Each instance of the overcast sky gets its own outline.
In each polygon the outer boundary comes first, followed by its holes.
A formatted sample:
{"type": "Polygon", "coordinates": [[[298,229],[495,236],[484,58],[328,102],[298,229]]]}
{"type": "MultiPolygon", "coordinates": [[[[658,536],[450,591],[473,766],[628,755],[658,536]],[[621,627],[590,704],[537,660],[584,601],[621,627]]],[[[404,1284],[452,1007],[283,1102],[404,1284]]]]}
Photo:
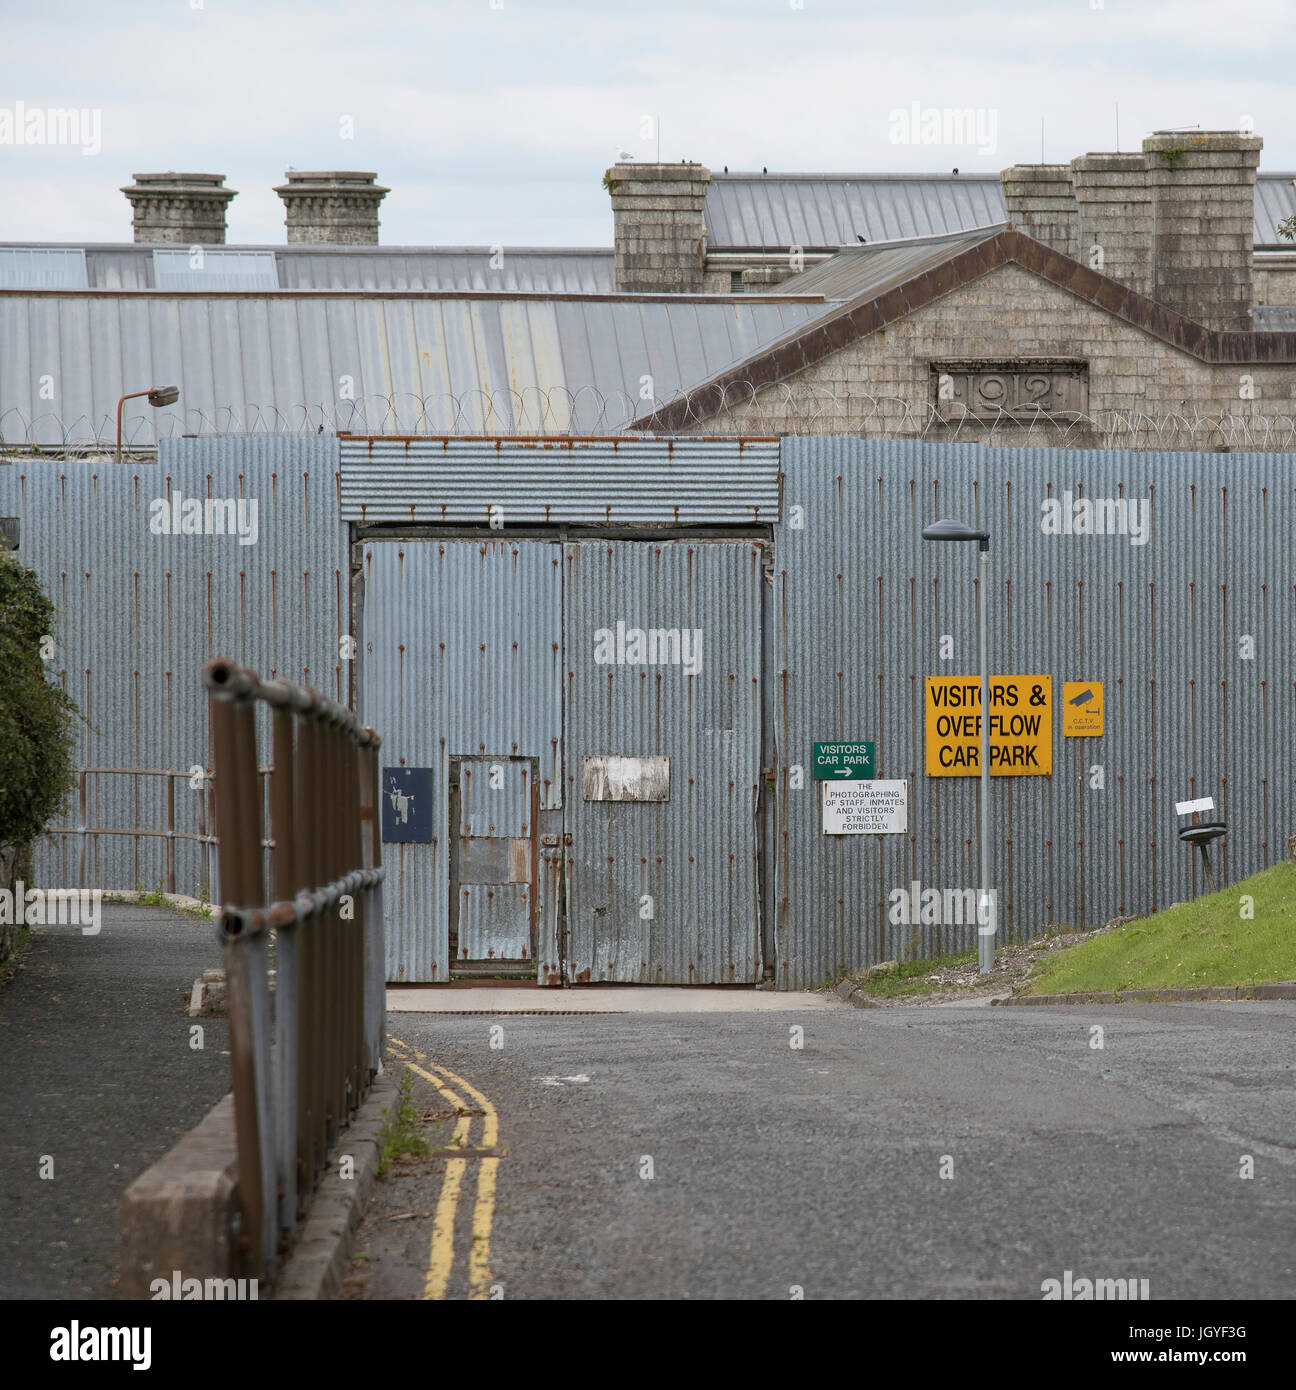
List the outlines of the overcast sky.
{"type": "Polygon", "coordinates": [[[826,171],[993,171],[1042,156],[1051,162],[1117,146],[1127,150],[1159,128],[1237,129],[1248,117],[1265,141],[1261,169],[1296,169],[1292,76],[1296,29],[1293,0],[1010,0],[994,5],[927,0],[433,0],[415,4],[384,0],[0,0],[0,241],[130,241],[130,207],[119,190],[137,171],[221,172],[238,195],[228,209],[230,243],[284,243],[283,206],[272,190],[288,169],[373,169],[391,190],[382,207],[381,241],[388,244],[611,245],[611,214],[600,176],[621,150],[655,159],[658,142],[643,118],[660,117],[662,158],[699,160],[715,170],[826,171]],[[13,114],[68,106],[98,114],[100,149],[13,143],[13,114]],[[895,114],[916,104],[922,113],[973,107],[982,122],[978,145],[906,144],[895,114]]]}

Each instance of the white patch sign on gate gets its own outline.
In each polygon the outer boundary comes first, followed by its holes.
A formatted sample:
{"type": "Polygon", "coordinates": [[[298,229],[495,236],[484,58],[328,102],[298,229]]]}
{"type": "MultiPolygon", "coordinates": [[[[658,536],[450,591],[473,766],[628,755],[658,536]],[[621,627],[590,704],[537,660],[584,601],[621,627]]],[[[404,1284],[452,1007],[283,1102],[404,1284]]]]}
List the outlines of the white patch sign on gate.
{"type": "Polygon", "coordinates": [[[837,783],[822,782],[822,803],[823,833],[843,835],[904,833],[907,829],[907,782],[903,780],[854,780],[837,783]]]}

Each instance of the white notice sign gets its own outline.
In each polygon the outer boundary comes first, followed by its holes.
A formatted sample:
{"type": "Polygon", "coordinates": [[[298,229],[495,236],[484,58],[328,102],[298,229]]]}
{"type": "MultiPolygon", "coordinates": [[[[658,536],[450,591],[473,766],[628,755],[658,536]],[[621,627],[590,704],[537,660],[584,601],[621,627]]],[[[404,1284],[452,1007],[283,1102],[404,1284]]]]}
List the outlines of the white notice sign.
{"type": "Polygon", "coordinates": [[[907,830],[907,782],[903,780],[856,780],[838,783],[822,782],[823,834],[875,834],[902,833],[907,830]]]}

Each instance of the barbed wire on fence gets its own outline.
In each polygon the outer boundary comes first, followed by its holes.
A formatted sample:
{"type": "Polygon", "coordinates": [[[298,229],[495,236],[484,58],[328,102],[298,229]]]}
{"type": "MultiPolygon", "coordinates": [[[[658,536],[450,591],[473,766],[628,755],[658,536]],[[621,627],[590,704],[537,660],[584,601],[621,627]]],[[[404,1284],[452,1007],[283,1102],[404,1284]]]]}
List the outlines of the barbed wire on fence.
{"type": "MultiPolygon", "coordinates": [[[[1160,413],[1148,410],[1052,413],[1035,408],[1001,409],[973,414],[952,403],[852,391],[840,394],[828,387],[795,382],[766,385],[737,381],[663,399],[638,399],[623,390],[550,388],[456,393],[372,395],[352,400],[263,406],[191,408],[158,418],[161,437],[200,436],[422,435],[431,436],[579,436],[633,434],[857,435],[866,438],[895,438],[1081,448],[1296,450],[1296,414],[1195,410],[1188,406],[1160,413]]],[[[116,447],[115,420],[109,416],[64,418],[55,412],[29,413],[13,406],[0,411],[0,448],[16,451],[100,454],[116,447]]],[[[150,420],[135,416],[123,431],[123,448],[136,453],[157,447],[150,420]]]]}

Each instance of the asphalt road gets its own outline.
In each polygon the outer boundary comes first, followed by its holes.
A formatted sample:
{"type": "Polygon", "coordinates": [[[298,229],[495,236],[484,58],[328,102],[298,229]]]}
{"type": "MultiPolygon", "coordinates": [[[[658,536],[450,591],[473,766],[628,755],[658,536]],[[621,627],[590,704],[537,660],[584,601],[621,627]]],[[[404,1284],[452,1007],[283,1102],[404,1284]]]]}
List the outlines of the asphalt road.
{"type": "MultiPolygon", "coordinates": [[[[475,1198],[481,1158],[464,1163],[446,1298],[466,1297],[475,1249],[478,1295],[516,1299],[782,1299],[907,1298],[1039,1298],[1046,1278],[1147,1278],[1152,1299],[1292,1298],[1296,1285],[1296,1006],[1282,1002],[1082,1008],[899,1008],[880,1011],[514,1017],[392,1016],[391,1031],[430,1076],[439,1065],[479,1090],[499,1119],[493,1214],[475,1198]],[[1253,1157],[1254,1178],[1242,1178],[1244,1155],[1253,1157]],[[804,1028],[803,1047],[792,1048],[792,1027],[804,1028]]],[[[361,1230],[349,1297],[421,1297],[447,1161],[416,1164],[382,1187],[361,1230]]],[[[442,1115],[436,1144],[448,1143],[453,1112],[421,1077],[416,1099],[426,1115],[442,1115]]],[[[473,1116],[469,1146],[482,1145],[482,1119],[473,1116]]]]}
{"type": "Polygon", "coordinates": [[[164,1154],[230,1088],[225,1019],[189,1020],[185,1011],[190,986],[204,969],[222,964],[214,923],[162,908],[104,904],[100,933],[86,937],[77,926],[34,927],[19,971],[0,992],[0,1300],[111,1298],[119,1264],[121,1194],[135,1177],[164,1154]],[[192,1023],[203,1026],[202,1050],[190,1047],[192,1023]],[[40,1177],[43,1158],[52,1159],[52,1177],[40,1177]]]}

